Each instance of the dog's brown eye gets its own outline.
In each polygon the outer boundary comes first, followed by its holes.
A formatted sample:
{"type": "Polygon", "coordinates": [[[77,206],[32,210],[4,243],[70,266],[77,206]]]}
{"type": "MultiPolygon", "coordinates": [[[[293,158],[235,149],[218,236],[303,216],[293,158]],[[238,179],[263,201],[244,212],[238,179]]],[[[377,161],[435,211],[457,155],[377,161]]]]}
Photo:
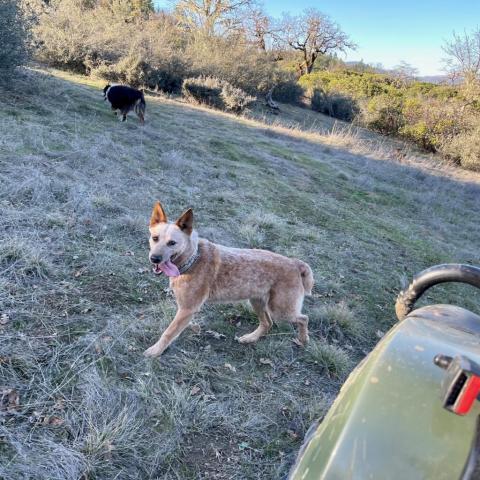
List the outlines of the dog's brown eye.
{"type": "Polygon", "coordinates": [[[153,236],[152,239],[153,242],[158,242],[159,238],[158,236],[153,236]]]}
{"type": "Polygon", "coordinates": [[[167,246],[172,246],[176,245],[177,242],[172,240],[170,240],[167,244],[167,246]]]}

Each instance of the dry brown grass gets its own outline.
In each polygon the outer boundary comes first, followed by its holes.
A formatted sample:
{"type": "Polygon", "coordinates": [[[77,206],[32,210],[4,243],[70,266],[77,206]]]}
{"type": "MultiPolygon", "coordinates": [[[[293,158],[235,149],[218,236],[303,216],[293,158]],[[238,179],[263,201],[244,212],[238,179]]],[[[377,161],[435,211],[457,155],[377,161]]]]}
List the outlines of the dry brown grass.
{"type": "MultiPolygon", "coordinates": [[[[54,71],[55,77],[32,71],[16,92],[2,92],[0,166],[0,314],[6,315],[0,329],[0,389],[15,390],[18,401],[0,410],[0,479],[158,479],[283,479],[311,421],[324,413],[347,373],[377,341],[375,331],[388,329],[394,321],[393,302],[402,278],[440,261],[480,263],[478,214],[480,195],[478,177],[445,167],[439,167],[392,144],[340,126],[320,131],[313,126],[297,124],[303,111],[292,111],[291,125],[270,125],[257,119],[238,117],[153,96],[147,98],[147,126],[141,129],[134,118],[121,125],[104,104],[97,83],[54,71]],[[150,275],[147,257],[147,222],[153,200],[159,197],[173,215],[193,205],[201,236],[233,246],[259,246],[304,259],[313,267],[317,284],[304,310],[311,316],[312,347],[305,351],[293,346],[289,326],[279,326],[254,347],[239,346],[233,338],[250,330],[256,319],[245,305],[207,306],[197,318],[204,328],[200,336],[186,331],[159,360],[146,360],[141,354],[173,317],[175,303],[165,290],[166,282],[150,275]]],[[[478,311],[479,301],[464,287],[437,290],[433,299],[461,304],[478,311]]]]}

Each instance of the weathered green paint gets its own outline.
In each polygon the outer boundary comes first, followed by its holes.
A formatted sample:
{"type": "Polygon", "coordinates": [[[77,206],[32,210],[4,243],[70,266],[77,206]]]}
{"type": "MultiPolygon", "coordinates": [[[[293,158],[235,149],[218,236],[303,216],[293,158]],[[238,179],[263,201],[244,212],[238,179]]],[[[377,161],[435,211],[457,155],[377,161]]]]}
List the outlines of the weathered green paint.
{"type": "Polygon", "coordinates": [[[312,437],[291,475],[291,480],[377,480],[413,480],[420,479],[451,480],[460,478],[471,449],[476,429],[476,420],[480,412],[479,401],[468,415],[460,417],[443,409],[440,396],[441,384],[445,372],[433,364],[433,357],[438,353],[453,356],[461,354],[480,364],[480,345],[478,333],[480,318],[463,309],[449,306],[431,306],[414,311],[406,319],[395,326],[349,377],[329,412],[312,437]]]}

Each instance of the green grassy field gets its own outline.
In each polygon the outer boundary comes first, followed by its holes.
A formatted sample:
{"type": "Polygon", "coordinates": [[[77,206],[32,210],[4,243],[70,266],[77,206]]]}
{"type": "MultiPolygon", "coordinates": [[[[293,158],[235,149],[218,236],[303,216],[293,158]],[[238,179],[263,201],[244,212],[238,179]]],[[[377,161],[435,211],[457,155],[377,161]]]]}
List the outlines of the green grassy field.
{"type": "MultiPolygon", "coordinates": [[[[277,118],[259,110],[241,118],[159,97],[147,96],[146,126],[142,129],[133,115],[126,124],[118,122],[101,96],[100,83],[58,72],[30,71],[12,92],[2,92],[0,162],[0,479],[284,479],[310,423],[325,413],[347,374],[395,321],[393,304],[404,279],[433,264],[448,262],[480,263],[479,240],[480,181],[478,176],[434,163],[378,136],[332,124],[330,118],[285,105],[277,118]],[[304,302],[310,319],[311,343],[305,350],[294,345],[292,328],[280,324],[255,346],[239,345],[234,338],[250,331],[257,321],[246,304],[206,306],[197,317],[202,333],[187,331],[158,359],[145,359],[141,353],[154,342],[173,317],[176,308],[165,279],[152,276],[148,262],[148,220],[155,199],[160,199],[172,217],[193,206],[200,236],[231,246],[265,248],[309,262],[316,278],[315,294],[304,302]]],[[[479,311],[480,299],[471,289],[447,287],[434,290],[428,301],[452,302],[479,311]]]]}

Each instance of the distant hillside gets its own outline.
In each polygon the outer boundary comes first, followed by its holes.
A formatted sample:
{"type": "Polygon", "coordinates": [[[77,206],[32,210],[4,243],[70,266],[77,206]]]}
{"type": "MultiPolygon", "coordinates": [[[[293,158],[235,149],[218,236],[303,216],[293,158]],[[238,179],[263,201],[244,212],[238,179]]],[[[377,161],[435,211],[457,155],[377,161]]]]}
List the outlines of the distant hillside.
{"type": "Polygon", "coordinates": [[[416,78],[418,81],[431,83],[435,84],[439,84],[450,83],[450,80],[448,76],[444,75],[435,75],[427,76],[429,75],[425,76],[421,76],[416,78]]]}

